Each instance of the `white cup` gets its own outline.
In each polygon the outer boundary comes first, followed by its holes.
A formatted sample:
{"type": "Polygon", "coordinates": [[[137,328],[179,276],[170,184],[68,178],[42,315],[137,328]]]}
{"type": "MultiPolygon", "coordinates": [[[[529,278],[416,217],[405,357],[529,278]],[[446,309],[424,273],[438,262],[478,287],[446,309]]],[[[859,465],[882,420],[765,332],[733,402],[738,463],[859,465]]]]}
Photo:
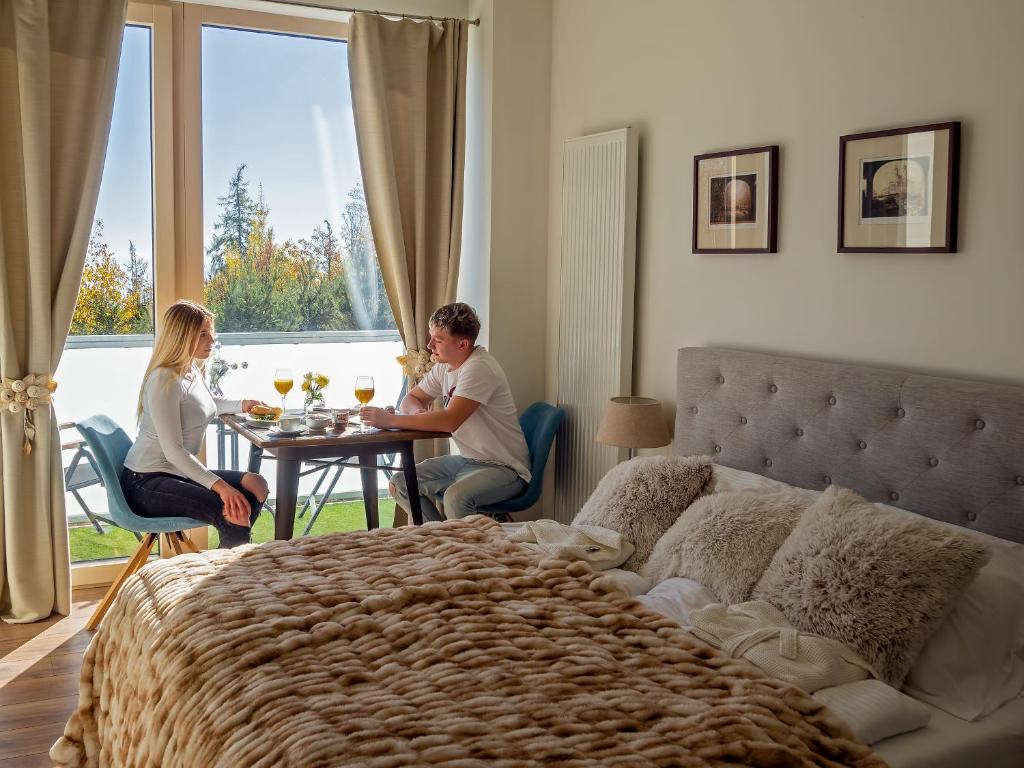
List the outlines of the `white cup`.
{"type": "Polygon", "coordinates": [[[279,421],[279,425],[282,430],[289,431],[293,431],[299,428],[302,422],[302,416],[291,414],[282,414],[279,421]]]}

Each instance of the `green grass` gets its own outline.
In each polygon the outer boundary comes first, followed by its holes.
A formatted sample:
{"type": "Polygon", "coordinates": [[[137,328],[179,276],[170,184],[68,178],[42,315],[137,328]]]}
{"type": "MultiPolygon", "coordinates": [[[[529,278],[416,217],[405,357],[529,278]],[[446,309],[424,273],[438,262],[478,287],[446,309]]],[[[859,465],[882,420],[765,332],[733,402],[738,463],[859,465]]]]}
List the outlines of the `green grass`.
{"type": "MultiPolygon", "coordinates": [[[[90,524],[69,529],[71,556],[72,562],[128,557],[137,549],[138,543],[133,534],[120,528],[105,526],[106,533],[100,536],[90,524]]],[[[366,526],[364,505],[361,500],[329,503],[324,508],[309,535],[315,535],[343,531],[365,530],[366,526]]],[[[264,511],[257,520],[253,530],[253,542],[260,543],[273,539],[274,521],[270,514],[264,511]]],[[[394,500],[381,498],[378,507],[381,527],[391,527],[394,516],[394,500]]],[[[295,536],[301,536],[309,518],[309,512],[301,519],[296,519],[294,529],[295,536]]],[[[209,549],[215,549],[220,542],[216,529],[209,527],[209,549]]]]}

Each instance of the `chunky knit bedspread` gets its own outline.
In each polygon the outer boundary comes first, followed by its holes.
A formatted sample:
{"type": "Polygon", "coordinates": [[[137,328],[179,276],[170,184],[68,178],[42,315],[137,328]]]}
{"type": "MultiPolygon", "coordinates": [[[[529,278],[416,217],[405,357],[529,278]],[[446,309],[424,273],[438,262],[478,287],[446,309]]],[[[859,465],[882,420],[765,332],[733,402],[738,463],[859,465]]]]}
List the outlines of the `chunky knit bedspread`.
{"type": "Polygon", "coordinates": [[[68,766],[323,766],[497,768],[508,766],[884,766],[813,698],[717,651],[625,596],[583,563],[543,560],[508,541],[499,525],[486,517],[417,527],[323,536],[151,563],[127,583],[84,656],[79,706],[50,755],[68,766]]]}

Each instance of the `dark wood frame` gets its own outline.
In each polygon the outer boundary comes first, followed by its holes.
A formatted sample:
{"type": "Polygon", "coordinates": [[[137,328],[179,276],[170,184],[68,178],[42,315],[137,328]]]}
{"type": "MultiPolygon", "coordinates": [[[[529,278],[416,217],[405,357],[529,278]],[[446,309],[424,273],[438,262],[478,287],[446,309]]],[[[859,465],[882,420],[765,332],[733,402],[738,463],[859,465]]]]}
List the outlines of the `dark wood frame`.
{"type": "Polygon", "coordinates": [[[839,169],[837,249],[839,253],[957,253],[959,170],[961,126],[960,121],[952,121],[840,136],[839,169]],[[847,143],[854,141],[941,130],[950,130],[947,185],[945,241],[944,246],[912,247],[857,247],[844,245],[844,198],[846,149],[847,143]]]}
{"type": "Polygon", "coordinates": [[[694,156],[693,186],[692,252],[696,254],[724,254],[777,253],[779,168],[779,144],[723,151],[698,155],[694,156]],[[767,153],[769,175],[768,198],[767,247],[763,248],[698,248],[699,180],[700,164],[703,160],[741,155],[767,153]]]}

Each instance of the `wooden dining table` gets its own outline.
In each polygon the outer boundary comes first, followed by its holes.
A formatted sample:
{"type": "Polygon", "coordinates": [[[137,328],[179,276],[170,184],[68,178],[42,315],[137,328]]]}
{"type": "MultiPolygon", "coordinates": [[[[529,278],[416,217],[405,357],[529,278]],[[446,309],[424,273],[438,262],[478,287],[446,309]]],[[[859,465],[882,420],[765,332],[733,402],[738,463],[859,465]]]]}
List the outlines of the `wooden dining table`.
{"type": "Polygon", "coordinates": [[[400,455],[409,497],[411,519],[417,526],[423,522],[413,449],[415,440],[449,438],[451,433],[413,430],[386,430],[370,429],[365,432],[358,431],[358,425],[350,423],[343,434],[329,429],[325,433],[313,434],[308,433],[293,437],[274,437],[266,428],[249,424],[244,414],[225,414],[220,417],[224,424],[251,443],[247,472],[259,473],[264,453],[270,453],[276,461],[275,539],[292,539],[298,495],[298,487],[302,462],[309,460],[338,461],[356,459],[345,466],[359,467],[368,529],[379,528],[377,472],[394,467],[378,464],[379,455],[400,455]]]}

